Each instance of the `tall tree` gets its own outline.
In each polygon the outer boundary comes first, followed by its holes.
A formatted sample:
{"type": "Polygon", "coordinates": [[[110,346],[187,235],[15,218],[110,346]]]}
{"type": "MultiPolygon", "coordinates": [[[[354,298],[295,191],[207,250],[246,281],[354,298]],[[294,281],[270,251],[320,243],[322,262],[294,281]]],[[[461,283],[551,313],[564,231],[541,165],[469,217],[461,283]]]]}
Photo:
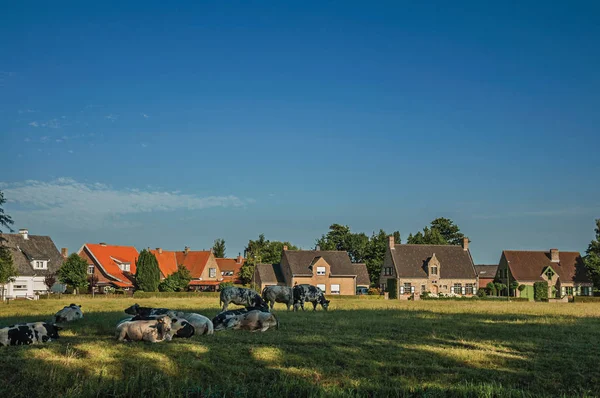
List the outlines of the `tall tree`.
{"type": "Polygon", "coordinates": [[[453,245],[461,245],[463,242],[464,234],[460,233],[460,228],[456,225],[454,223],[451,219],[441,217],[433,220],[430,225],[430,228],[438,230],[440,234],[448,244],[453,245]]]}
{"type": "MultiPolygon", "coordinates": [[[[18,275],[18,271],[14,265],[12,256],[8,248],[4,246],[5,239],[0,235],[0,300],[4,300],[4,285],[14,281],[15,277],[18,275]]],[[[6,200],[2,191],[0,191],[0,227],[4,227],[8,229],[9,232],[12,232],[11,226],[14,222],[11,217],[4,212],[3,206],[6,200]]],[[[3,233],[2,229],[0,229],[0,234],[3,233]]]]}
{"type": "Polygon", "coordinates": [[[147,292],[154,292],[158,291],[158,286],[160,282],[160,271],[157,260],[153,253],[146,249],[143,249],[136,263],[136,271],[135,278],[138,289],[147,292]]]}
{"type": "Polygon", "coordinates": [[[425,227],[422,232],[418,232],[414,235],[410,234],[407,240],[407,244],[426,244],[443,245],[447,245],[448,243],[440,233],[437,229],[433,228],[425,227]]]}
{"type": "Polygon", "coordinates": [[[277,264],[280,262],[283,249],[284,246],[288,246],[288,250],[298,250],[298,248],[289,242],[274,241],[270,241],[265,238],[264,234],[260,234],[257,240],[250,240],[245,249],[245,256],[246,260],[244,264],[240,269],[239,276],[243,284],[251,283],[254,272],[255,265],[259,263],[272,264],[277,264]]]}
{"type": "Polygon", "coordinates": [[[60,282],[69,285],[74,289],[74,293],[79,293],[79,290],[88,286],[88,278],[87,271],[88,265],[86,260],[80,257],[77,253],[73,253],[65,260],[57,272],[57,275],[60,282]]]}
{"type": "MultiPolygon", "coordinates": [[[[6,214],[3,208],[4,203],[6,203],[6,199],[4,198],[4,194],[1,190],[0,193],[0,227],[4,227],[7,228],[9,232],[12,232],[11,226],[14,222],[10,216],[6,214]]],[[[0,228],[0,233],[4,232],[0,228]]]]}
{"type": "Polygon", "coordinates": [[[589,275],[593,282],[596,289],[600,289],[600,219],[596,219],[595,240],[592,240],[589,245],[584,260],[589,275]]]}
{"type": "Polygon", "coordinates": [[[224,258],[225,256],[225,240],[221,238],[214,240],[213,249],[213,253],[215,257],[220,258],[224,258]]]}
{"type": "Polygon", "coordinates": [[[50,273],[46,275],[44,279],[44,283],[46,286],[49,292],[51,292],[52,287],[54,286],[57,280],[56,275],[55,273],[50,273]]]}

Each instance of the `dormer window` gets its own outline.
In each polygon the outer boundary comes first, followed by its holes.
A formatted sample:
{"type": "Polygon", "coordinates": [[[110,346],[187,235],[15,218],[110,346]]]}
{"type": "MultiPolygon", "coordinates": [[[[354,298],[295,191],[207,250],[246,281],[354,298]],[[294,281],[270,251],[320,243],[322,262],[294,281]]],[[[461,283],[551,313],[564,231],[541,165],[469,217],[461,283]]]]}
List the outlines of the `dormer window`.
{"type": "Polygon", "coordinates": [[[438,267],[436,266],[432,266],[431,269],[431,275],[437,275],[438,273],[438,267]]]}
{"type": "Polygon", "coordinates": [[[326,275],[326,267],[322,266],[317,266],[317,269],[316,274],[319,275],[326,275]]]}
{"type": "Polygon", "coordinates": [[[31,262],[33,269],[40,270],[47,269],[47,265],[48,261],[46,260],[35,260],[31,262]]]}
{"type": "Polygon", "coordinates": [[[130,263],[124,263],[120,264],[120,266],[121,270],[126,272],[130,272],[130,263]]]}

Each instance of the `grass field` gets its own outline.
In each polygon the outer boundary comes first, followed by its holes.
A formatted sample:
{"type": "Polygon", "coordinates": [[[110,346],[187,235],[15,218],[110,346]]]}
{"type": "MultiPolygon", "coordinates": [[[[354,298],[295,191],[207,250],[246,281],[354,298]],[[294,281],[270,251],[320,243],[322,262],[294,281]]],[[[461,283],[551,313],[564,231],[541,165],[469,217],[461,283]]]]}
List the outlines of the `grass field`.
{"type": "Polygon", "coordinates": [[[45,320],[69,302],[81,303],[85,318],[62,331],[60,340],[45,345],[0,348],[0,397],[68,396],[265,396],[280,397],[303,396],[461,396],[483,397],[574,396],[600,396],[600,304],[570,304],[430,301],[412,302],[349,299],[333,301],[329,312],[286,313],[284,306],[275,307],[282,327],[263,333],[231,331],[164,343],[117,343],[114,339],[115,323],[126,316],[121,310],[137,301],[142,305],[192,310],[211,317],[217,313],[218,298],[170,299],[69,299],[61,300],[22,301],[0,306],[0,327],[17,322],[45,320]]]}

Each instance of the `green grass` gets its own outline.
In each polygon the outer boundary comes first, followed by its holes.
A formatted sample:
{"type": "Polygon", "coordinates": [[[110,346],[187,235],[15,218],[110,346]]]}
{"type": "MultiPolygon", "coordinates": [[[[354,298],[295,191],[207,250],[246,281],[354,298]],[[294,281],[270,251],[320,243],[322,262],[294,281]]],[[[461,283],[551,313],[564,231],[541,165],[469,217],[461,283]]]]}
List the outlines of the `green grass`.
{"type": "Polygon", "coordinates": [[[445,301],[419,301],[415,302],[356,299],[333,300],[329,312],[286,313],[282,304],[276,307],[282,328],[262,333],[231,331],[164,343],[117,343],[114,339],[115,323],[126,316],[122,310],[136,301],[143,305],[196,311],[211,317],[217,313],[218,298],[67,298],[60,300],[22,301],[0,306],[0,325],[47,319],[64,305],[74,302],[82,304],[85,318],[62,331],[60,340],[45,345],[0,348],[0,397],[73,396],[192,396],[205,397],[242,396],[273,397],[326,396],[523,397],[600,396],[600,305],[594,303],[568,304],[480,301],[467,302],[445,301]]]}

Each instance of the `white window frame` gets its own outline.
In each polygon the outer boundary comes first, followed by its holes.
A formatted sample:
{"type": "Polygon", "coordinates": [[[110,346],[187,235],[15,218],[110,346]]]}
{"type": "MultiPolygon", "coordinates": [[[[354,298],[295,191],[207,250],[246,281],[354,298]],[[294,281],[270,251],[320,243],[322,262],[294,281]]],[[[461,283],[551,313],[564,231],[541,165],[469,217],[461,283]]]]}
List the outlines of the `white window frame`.
{"type": "Polygon", "coordinates": [[[209,278],[216,278],[216,268],[209,268],[209,278]]]}
{"type": "Polygon", "coordinates": [[[330,294],[340,294],[340,284],[331,284],[330,287],[331,291],[330,294]],[[337,285],[337,291],[335,288],[337,285]]]}
{"type": "Polygon", "coordinates": [[[322,266],[317,266],[316,275],[322,276],[326,275],[326,267],[322,266]]]}
{"type": "Polygon", "coordinates": [[[326,285],[324,284],[317,284],[317,288],[318,288],[324,293],[326,293],[326,285]]]}
{"type": "Polygon", "coordinates": [[[31,262],[34,269],[47,269],[47,265],[48,261],[44,260],[35,260],[31,262]]]}
{"type": "Polygon", "coordinates": [[[14,284],[13,286],[13,290],[23,291],[28,289],[27,283],[23,284],[22,284],[23,282],[19,283],[21,284],[14,284]]]}
{"type": "Polygon", "coordinates": [[[87,274],[90,275],[92,275],[94,272],[95,266],[92,264],[88,264],[87,274]]]}

